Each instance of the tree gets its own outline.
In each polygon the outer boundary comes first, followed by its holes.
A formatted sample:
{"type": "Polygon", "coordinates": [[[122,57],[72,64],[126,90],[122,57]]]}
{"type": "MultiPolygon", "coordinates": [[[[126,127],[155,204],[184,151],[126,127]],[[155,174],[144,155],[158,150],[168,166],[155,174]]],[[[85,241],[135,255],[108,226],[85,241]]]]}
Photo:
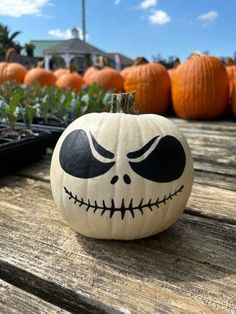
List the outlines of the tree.
{"type": "Polygon", "coordinates": [[[14,32],[15,33],[10,34],[10,30],[8,26],[5,25],[0,23],[0,53],[1,55],[5,55],[6,51],[10,48],[15,48],[18,53],[19,53],[22,48],[19,43],[15,41],[15,38],[22,32],[18,31],[14,32]]]}
{"type": "Polygon", "coordinates": [[[24,46],[24,48],[27,54],[27,56],[32,57],[33,57],[34,53],[34,49],[36,48],[34,44],[30,42],[28,44],[27,42],[24,46]]]}

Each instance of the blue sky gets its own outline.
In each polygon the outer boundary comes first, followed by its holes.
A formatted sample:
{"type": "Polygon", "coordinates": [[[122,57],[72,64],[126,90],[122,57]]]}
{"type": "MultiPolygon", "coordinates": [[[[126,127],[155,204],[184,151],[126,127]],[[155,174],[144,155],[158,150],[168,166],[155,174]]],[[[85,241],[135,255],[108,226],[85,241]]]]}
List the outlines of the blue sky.
{"type": "MultiPolygon", "coordinates": [[[[232,56],[236,49],[236,0],[86,0],[86,23],[88,42],[107,52],[119,52],[131,57],[144,56],[151,60],[153,55],[161,54],[165,58],[174,55],[180,57],[183,62],[193,50],[208,51],[213,55],[219,56],[232,56]]],[[[12,31],[20,30],[22,33],[18,38],[21,44],[34,39],[61,39],[68,38],[70,28],[75,27],[81,28],[81,0],[0,0],[0,22],[9,26],[12,31]]]]}

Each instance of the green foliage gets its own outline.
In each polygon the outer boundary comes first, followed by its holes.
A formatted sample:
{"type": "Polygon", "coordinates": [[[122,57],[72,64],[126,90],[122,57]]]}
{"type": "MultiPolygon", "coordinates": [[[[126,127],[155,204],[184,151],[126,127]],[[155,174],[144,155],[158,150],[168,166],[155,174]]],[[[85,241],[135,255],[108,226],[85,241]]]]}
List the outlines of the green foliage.
{"type": "Polygon", "coordinates": [[[0,118],[4,120],[8,124],[11,129],[13,129],[15,128],[15,124],[17,120],[17,118],[19,114],[19,110],[18,103],[20,99],[18,93],[11,98],[9,103],[5,103],[7,102],[3,99],[0,100],[0,118]]]}
{"type": "Polygon", "coordinates": [[[34,50],[36,47],[33,43],[29,42],[28,44],[27,42],[24,46],[24,48],[27,54],[27,56],[32,57],[33,57],[34,51],[34,50]]]}
{"type": "Polygon", "coordinates": [[[104,92],[102,88],[95,83],[81,90],[80,93],[59,88],[55,86],[43,88],[38,84],[34,84],[30,86],[20,85],[13,82],[6,82],[0,86],[0,118],[8,123],[12,129],[14,128],[15,122],[19,120],[23,120],[28,128],[30,128],[34,118],[37,117],[41,118],[46,124],[50,124],[51,121],[56,121],[59,125],[63,125],[65,126],[78,117],[91,112],[96,112],[109,111],[110,107],[112,91],[108,92],[104,92]]]}
{"type": "Polygon", "coordinates": [[[20,115],[22,118],[25,124],[27,129],[30,129],[34,118],[39,115],[40,109],[39,103],[35,105],[29,105],[22,107],[21,105],[20,110],[20,115]]]}
{"type": "Polygon", "coordinates": [[[4,25],[5,24],[0,23],[0,53],[1,55],[5,55],[6,51],[10,48],[14,47],[15,48],[17,52],[21,49],[21,47],[16,41],[15,43],[15,38],[22,32],[18,31],[17,31],[11,34],[9,33],[11,32],[8,26],[4,25]]]}

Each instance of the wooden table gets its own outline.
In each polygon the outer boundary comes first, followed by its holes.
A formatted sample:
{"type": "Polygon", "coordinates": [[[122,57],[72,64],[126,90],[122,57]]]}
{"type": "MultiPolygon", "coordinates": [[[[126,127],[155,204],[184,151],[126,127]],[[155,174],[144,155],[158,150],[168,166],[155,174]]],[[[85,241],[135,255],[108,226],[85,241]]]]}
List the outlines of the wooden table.
{"type": "Polygon", "coordinates": [[[52,199],[49,180],[50,153],[41,160],[13,174],[0,178],[0,313],[63,313],[68,311],[78,313],[236,313],[236,230],[236,122],[191,122],[173,119],[185,134],[191,147],[195,164],[195,180],[192,193],[182,217],[168,230],[151,238],[130,242],[93,240],[86,238],[72,231],[60,216],[52,199]]]}

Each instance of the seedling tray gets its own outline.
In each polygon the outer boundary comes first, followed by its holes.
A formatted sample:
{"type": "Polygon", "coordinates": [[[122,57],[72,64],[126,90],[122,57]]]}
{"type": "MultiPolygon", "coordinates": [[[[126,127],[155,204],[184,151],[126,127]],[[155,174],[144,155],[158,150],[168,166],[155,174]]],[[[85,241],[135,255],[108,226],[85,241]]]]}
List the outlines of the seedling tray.
{"type": "MultiPolygon", "coordinates": [[[[45,124],[32,124],[32,129],[34,129],[36,131],[43,131],[50,132],[51,134],[50,138],[47,143],[48,147],[53,148],[54,148],[59,138],[65,129],[67,127],[61,126],[53,126],[45,124]]],[[[19,127],[21,127],[25,124],[19,122],[15,124],[19,127]]]]}
{"type": "Polygon", "coordinates": [[[18,168],[28,164],[29,162],[34,161],[40,159],[42,155],[46,153],[46,148],[50,139],[51,135],[50,131],[37,131],[38,135],[18,140],[11,140],[7,138],[0,138],[0,172],[1,174],[18,168]]]}

